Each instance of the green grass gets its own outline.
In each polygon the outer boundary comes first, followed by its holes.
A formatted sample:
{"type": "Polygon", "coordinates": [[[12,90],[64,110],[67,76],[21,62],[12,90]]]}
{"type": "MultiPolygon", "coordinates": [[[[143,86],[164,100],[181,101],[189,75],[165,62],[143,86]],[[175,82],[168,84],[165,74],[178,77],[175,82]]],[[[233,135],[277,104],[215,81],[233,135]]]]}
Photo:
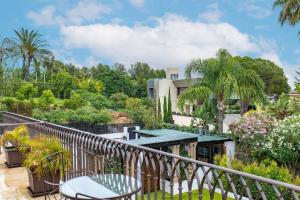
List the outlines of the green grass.
{"type": "MultiPolygon", "coordinates": [[[[203,200],[210,200],[210,198],[209,193],[207,189],[204,189],[203,192],[203,200]]],[[[192,198],[190,199],[194,200],[198,199],[198,195],[199,195],[197,190],[194,190],[192,193],[192,198]]],[[[222,194],[216,193],[215,192],[214,200],[222,200],[221,195],[222,194]]],[[[162,192],[160,191],[158,191],[157,195],[157,199],[160,200],[162,200],[162,192]]],[[[183,193],[182,195],[182,199],[184,200],[188,200],[188,193],[183,193]]],[[[170,196],[169,193],[166,193],[165,195],[165,199],[168,200],[170,200],[170,196]]],[[[174,195],[174,200],[179,200],[179,195],[174,195]]],[[[152,199],[150,200],[154,200],[154,193],[151,193],[150,198],[152,199]]],[[[148,200],[148,194],[145,194],[144,197],[145,200],[148,200]]],[[[232,198],[227,198],[227,200],[235,200],[232,198]]],[[[138,198],[139,199],[141,199],[140,195],[138,198]]]]}

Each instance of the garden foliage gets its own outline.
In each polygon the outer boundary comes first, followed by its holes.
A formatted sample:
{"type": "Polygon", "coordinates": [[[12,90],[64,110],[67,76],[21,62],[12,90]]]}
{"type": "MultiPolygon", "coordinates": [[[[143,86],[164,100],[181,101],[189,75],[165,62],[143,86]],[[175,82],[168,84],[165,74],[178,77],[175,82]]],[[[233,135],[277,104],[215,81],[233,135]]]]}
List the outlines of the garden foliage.
{"type": "MultiPolygon", "coordinates": [[[[243,163],[239,160],[235,159],[228,160],[228,156],[224,156],[218,155],[214,157],[215,164],[226,167],[252,174],[288,183],[296,183],[297,179],[293,179],[293,176],[286,167],[281,167],[274,161],[267,159],[260,162],[253,162],[247,165],[243,163]]],[[[277,198],[271,184],[266,184],[260,183],[263,189],[267,198],[267,199],[276,200],[277,198]]],[[[259,194],[258,190],[254,181],[246,179],[245,181],[247,182],[252,195],[254,199],[261,197],[259,194]]],[[[231,175],[235,186],[238,193],[241,194],[244,188],[242,184],[241,179],[235,175],[231,175]]],[[[222,174],[221,178],[225,188],[231,188],[225,174],[222,174]]],[[[278,189],[283,193],[285,198],[289,200],[290,191],[279,187],[278,189]]],[[[245,192],[243,196],[246,196],[245,192]]]]}
{"type": "Polygon", "coordinates": [[[267,141],[264,144],[264,148],[269,152],[271,157],[279,163],[285,165],[295,176],[296,172],[296,167],[300,161],[300,115],[292,115],[279,122],[276,126],[267,137],[267,141]]]}

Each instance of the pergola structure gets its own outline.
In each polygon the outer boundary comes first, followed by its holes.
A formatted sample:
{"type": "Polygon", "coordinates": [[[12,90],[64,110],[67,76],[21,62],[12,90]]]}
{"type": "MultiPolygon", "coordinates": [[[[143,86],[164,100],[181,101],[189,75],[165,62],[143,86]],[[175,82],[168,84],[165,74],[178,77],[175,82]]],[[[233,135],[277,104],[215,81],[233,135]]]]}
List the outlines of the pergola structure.
{"type": "Polygon", "coordinates": [[[181,148],[184,147],[184,150],[187,151],[187,155],[191,158],[208,162],[213,162],[214,155],[226,153],[226,148],[224,144],[226,142],[231,141],[231,139],[218,136],[203,135],[190,133],[171,129],[157,129],[153,130],[131,130],[135,134],[131,140],[127,141],[128,143],[143,146],[165,151],[176,155],[180,155],[181,148]]]}

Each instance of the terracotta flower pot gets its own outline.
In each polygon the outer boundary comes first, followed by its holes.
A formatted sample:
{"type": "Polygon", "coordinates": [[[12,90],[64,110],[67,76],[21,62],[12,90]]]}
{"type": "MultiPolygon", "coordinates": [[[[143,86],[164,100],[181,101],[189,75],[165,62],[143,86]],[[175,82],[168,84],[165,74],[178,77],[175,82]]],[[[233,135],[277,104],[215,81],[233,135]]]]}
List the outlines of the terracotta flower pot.
{"type": "Polygon", "coordinates": [[[20,167],[22,165],[24,158],[24,157],[20,151],[14,147],[7,147],[3,146],[3,147],[5,154],[6,159],[6,163],[8,167],[20,167]]]}

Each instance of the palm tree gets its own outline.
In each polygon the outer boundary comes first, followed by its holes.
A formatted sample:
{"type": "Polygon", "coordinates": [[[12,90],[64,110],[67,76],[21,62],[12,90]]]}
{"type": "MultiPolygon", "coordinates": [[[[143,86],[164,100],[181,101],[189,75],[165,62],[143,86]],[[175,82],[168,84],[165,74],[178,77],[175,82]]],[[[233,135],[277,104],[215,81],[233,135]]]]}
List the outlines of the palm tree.
{"type": "Polygon", "coordinates": [[[225,100],[229,99],[233,94],[237,94],[241,97],[241,100],[248,100],[254,97],[258,100],[260,99],[259,97],[254,95],[253,91],[258,88],[262,90],[261,79],[255,74],[253,79],[253,72],[247,73],[246,69],[242,69],[239,65],[229,53],[224,49],[220,49],[217,53],[217,57],[203,60],[198,59],[191,62],[191,64],[186,68],[185,72],[187,77],[191,78],[192,74],[197,73],[202,77],[194,86],[189,88],[182,92],[178,98],[178,106],[182,111],[186,101],[193,102],[197,100],[208,101],[216,101],[217,114],[216,121],[219,133],[223,133],[223,124],[225,109],[225,100]],[[251,92],[246,92],[247,87],[251,92]],[[260,83],[255,82],[257,81],[261,81],[260,83]]]}
{"type": "Polygon", "coordinates": [[[40,61],[34,58],[33,61],[34,69],[34,73],[35,81],[38,82],[40,77],[40,63],[41,65],[40,61]]]}
{"type": "Polygon", "coordinates": [[[292,26],[294,26],[299,22],[300,18],[300,1],[298,0],[276,0],[273,5],[274,8],[278,7],[282,8],[281,9],[278,19],[282,26],[285,22],[287,22],[292,26]]]}
{"type": "Polygon", "coordinates": [[[14,45],[13,41],[6,37],[0,41],[0,79],[4,78],[3,77],[4,69],[5,65],[10,58],[13,57],[14,53],[14,45]]]}
{"type": "Polygon", "coordinates": [[[255,71],[249,69],[245,69],[239,66],[237,70],[236,68],[236,83],[235,90],[237,93],[240,99],[240,104],[241,108],[240,111],[241,115],[242,115],[248,111],[248,109],[249,103],[254,102],[258,104],[261,103],[266,103],[267,99],[264,92],[264,84],[262,80],[255,71]]]}
{"type": "Polygon", "coordinates": [[[18,47],[17,51],[18,57],[22,59],[22,75],[24,79],[24,80],[29,81],[30,75],[30,67],[33,60],[33,59],[42,60],[46,57],[52,56],[52,53],[48,50],[44,48],[48,46],[48,45],[46,41],[42,40],[42,35],[37,31],[33,30],[29,31],[28,29],[21,28],[19,31],[15,30],[16,37],[15,42],[16,46],[18,47]]]}

